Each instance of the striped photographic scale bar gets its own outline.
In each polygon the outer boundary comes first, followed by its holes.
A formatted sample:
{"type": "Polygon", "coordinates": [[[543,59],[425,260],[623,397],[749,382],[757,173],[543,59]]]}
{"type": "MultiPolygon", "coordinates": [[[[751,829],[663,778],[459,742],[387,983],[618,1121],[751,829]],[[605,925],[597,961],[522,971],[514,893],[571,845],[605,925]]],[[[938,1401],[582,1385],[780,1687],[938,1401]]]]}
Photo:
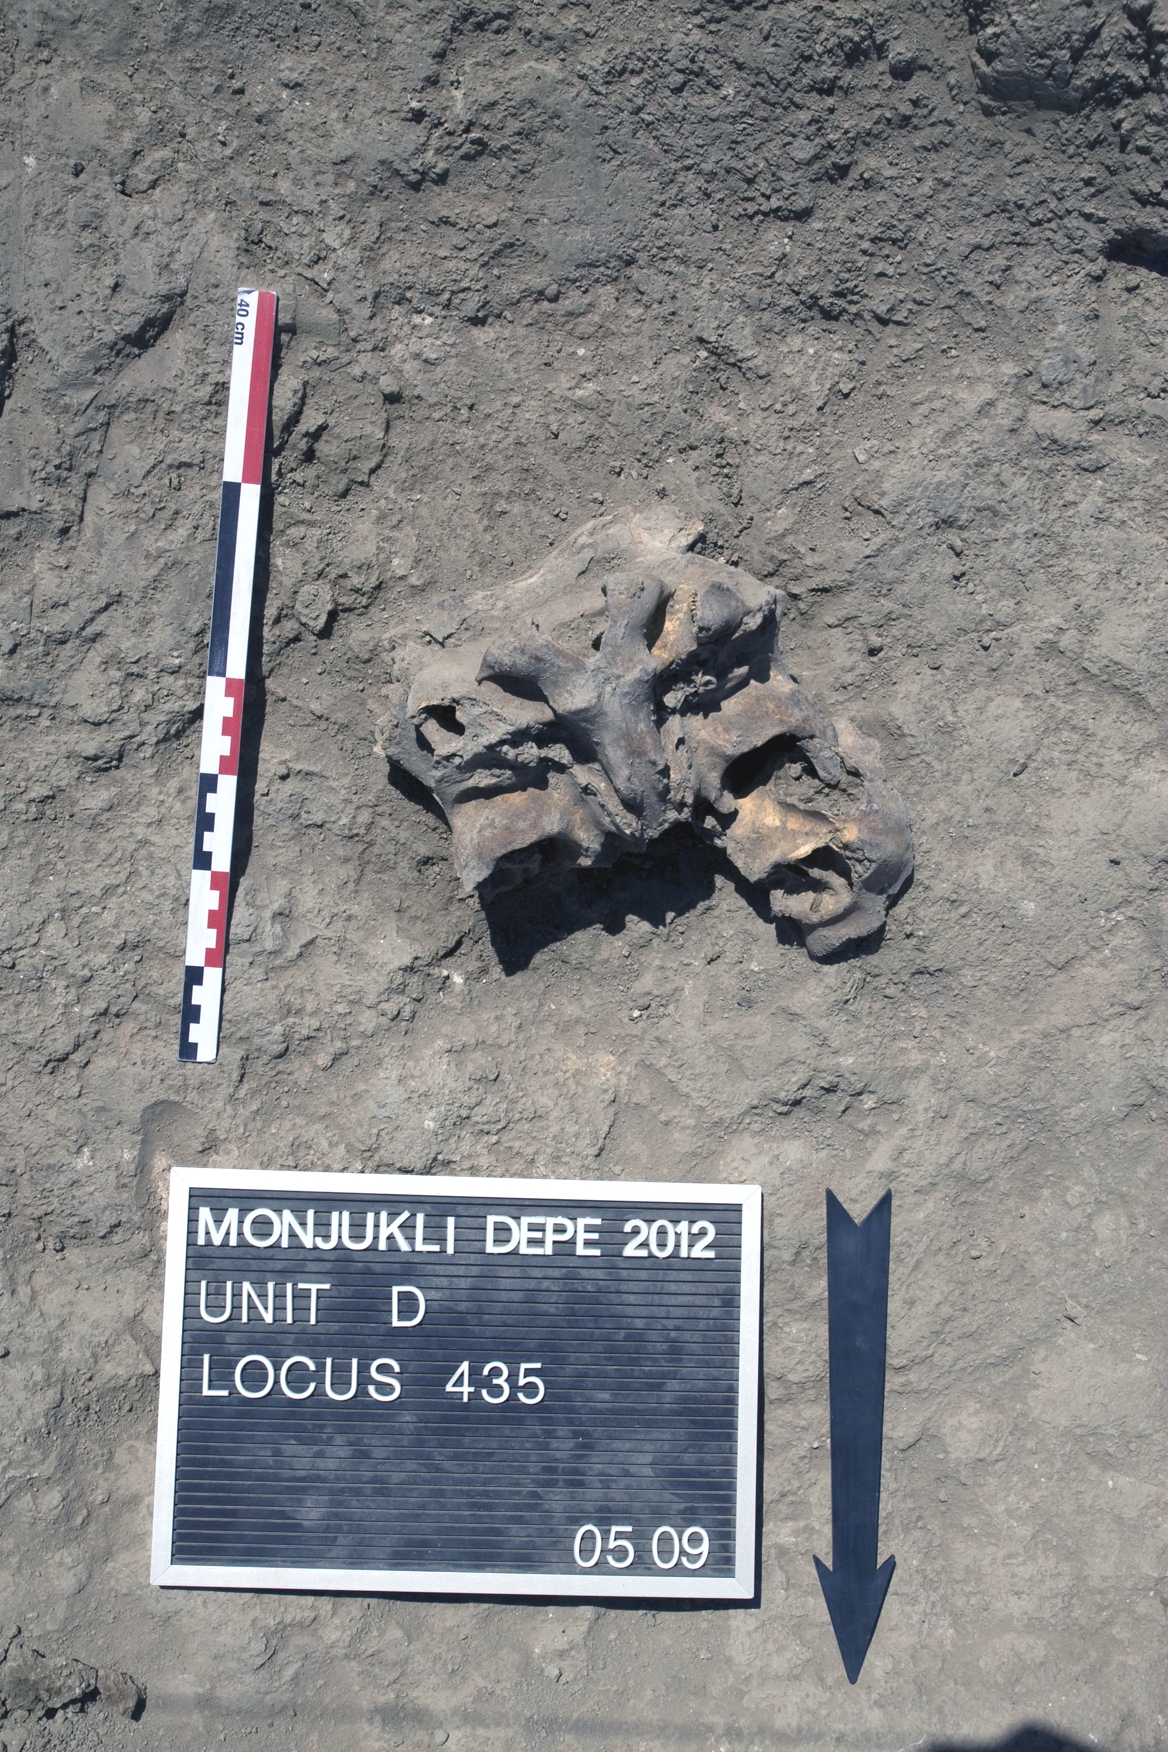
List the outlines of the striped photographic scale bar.
{"type": "Polygon", "coordinates": [[[213,1062],[218,1050],[229,889],[241,739],[243,706],[277,302],[272,292],[241,288],[236,298],[226,440],[203,717],[178,1056],[181,1061],[213,1062]]]}

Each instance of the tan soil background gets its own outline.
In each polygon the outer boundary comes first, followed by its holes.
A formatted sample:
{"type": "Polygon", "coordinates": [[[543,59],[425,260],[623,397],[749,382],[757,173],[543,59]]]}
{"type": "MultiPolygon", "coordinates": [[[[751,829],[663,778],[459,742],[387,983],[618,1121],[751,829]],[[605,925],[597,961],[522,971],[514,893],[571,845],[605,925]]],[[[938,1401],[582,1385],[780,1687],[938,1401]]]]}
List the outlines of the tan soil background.
{"type": "Polygon", "coordinates": [[[975,0],[906,6],[515,0],[34,3],[5,9],[0,133],[4,1212],[0,1733],[10,1752],[65,1748],[662,1748],[1163,1747],[1164,1624],[1159,943],[1166,280],[1164,0],[975,0]],[[766,1203],[761,1590],[756,1608],[714,1611],[153,1591],[147,1582],[167,1168],[173,1163],[761,1181],[766,1203]],[[376,729],[404,647],[453,635],[462,593],[515,579],[590,514],[660,496],[707,523],[706,550],[787,588],[784,652],[803,684],[876,736],[913,816],[918,869],[878,944],[826,966],[757,914],[722,862],[690,835],[485,914],[456,893],[445,827],[388,776],[376,729]],[[280,293],[269,562],[260,581],[221,1055],[213,1067],[176,1063],[178,1007],[233,294],[239,283],[280,293]],[[861,1683],[847,1686],[811,1561],[830,1544],[823,1194],[829,1184],[858,1216],[894,1188],[883,1554],[899,1564],[861,1683]]]}

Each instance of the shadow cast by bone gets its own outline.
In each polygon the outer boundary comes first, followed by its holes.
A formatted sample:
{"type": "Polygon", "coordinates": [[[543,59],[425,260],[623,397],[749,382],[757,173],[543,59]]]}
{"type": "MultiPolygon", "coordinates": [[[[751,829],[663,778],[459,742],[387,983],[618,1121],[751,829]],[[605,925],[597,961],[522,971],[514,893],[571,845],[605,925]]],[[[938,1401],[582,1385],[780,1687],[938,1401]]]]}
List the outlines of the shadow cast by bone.
{"type": "Polygon", "coordinates": [[[1163,276],[1168,275],[1168,244],[1161,229],[1153,226],[1133,226],[1117,234],[1104,246],[1104,257],[1110,262],[1163,276]]]}
{"type": "Polygon", "coordinates": [[[688,827],[676,827],[655,840],[642,852],[622,854],[612,865],[571,871],[555,870],[555,880],[513,888],[483,903],[491,945],[505,975],[523,971],[540,951],[577,933],[599,926],[610,935],[618,935],[633,916],[658,929],[714,896],[716,875],[728,873],[728,862],[721,853],[704,845],[688,827]]]}
{"type": "Polygon", "coordinates": [[[422,809],[435,821],[441,825],[445,833],[449,836],[449,824],[441,807],[431,792],[416,778],[403,767],[390,760],[387,765],[387,780],[392,789],[411,804],[422,809]]]}
{"type": "MultiPolygon", "coordinates": [[[[762,923],[773,925],[777,946],[803,951],[803,934],[793,921],[772,916],[767,891],[747,881],[721,849],[710,845],[693,828],[680,824],[640,852],[621,854],[612,865],[565,872],[557,865],[543,881],[529,882],[482,902],[491,945],[502,971],[508,976],[524,970],[541,951],[578,933],[599,926],[612,936],[618,936],[632,916],[659,930],[713,897],[717,878],[722,877],[762,923]]],[[[876,956],[886,933],[881,929],[821,960],[824,965],[844,964],[876,956]]],[[[401,792],[444,823],[445,819],[424,786],[391,766],[391,781],[401,792]]],[[[890,904],[898,904],[913,884],[911,873],[890,904]]]]}

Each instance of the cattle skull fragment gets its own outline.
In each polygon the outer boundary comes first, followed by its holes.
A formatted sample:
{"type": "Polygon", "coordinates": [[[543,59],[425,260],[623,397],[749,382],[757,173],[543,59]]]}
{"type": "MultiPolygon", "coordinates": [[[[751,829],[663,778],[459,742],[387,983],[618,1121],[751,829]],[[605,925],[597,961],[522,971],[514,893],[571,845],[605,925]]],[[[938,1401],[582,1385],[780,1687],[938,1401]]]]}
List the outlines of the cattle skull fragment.
{"type": "Polygon", "coordinates": [[[884,773],[878,744],[842,720],[836,727],[785,670],[778,647],[781,593],[692,550],[701,531],[663,509],[642,513],[625,510],[593,519],[562,544],[539,570],[505,591],[468,598],[465,642],[452,649],[410,647],[386,753],[430,790],[451,825],[455,865],[465,889],[489,899],[508,887],[575,868],[606,864],[684,821],[722,848],[745,878],[768,889],[773,915],[796,921],[812,956],[823,957],[879,929],[889,902],[913,869],[908,812],[884,773]]]}

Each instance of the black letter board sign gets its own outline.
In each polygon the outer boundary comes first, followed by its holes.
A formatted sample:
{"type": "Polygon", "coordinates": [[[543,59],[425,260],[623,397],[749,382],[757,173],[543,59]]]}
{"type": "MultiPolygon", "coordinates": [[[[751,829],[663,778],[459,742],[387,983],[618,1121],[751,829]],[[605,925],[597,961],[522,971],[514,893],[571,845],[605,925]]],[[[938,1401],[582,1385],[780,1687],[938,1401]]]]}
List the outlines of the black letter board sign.
{"type": "Polygon", "coordinates": [[[761,1196],[758,1187],[178,1169],[171,1176],[152,1577],[163,1586],[742,1599],[753,1596],[761,1196]]]}

